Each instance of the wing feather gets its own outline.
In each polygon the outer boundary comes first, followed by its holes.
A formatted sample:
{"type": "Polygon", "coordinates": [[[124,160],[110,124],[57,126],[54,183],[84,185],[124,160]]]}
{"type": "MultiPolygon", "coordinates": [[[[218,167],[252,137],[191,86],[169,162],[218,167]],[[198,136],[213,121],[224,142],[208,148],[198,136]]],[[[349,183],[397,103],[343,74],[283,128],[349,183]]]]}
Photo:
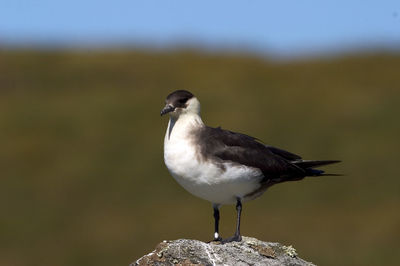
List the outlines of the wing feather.
{"type": "Polygon", "coordinates": [[[305,176],[305,171],[299,167],[291,163],[290,160],[301,159],[301,157],[286,151],[260,143],[257,139],[247,135],[226,130],[219,128],[206,127],[200,132],[201,150],[204,156],[211,156],[223,161],[228,161],[260,169],[267,180],[285,177],[289,178],[297,178],[305,176]]]}

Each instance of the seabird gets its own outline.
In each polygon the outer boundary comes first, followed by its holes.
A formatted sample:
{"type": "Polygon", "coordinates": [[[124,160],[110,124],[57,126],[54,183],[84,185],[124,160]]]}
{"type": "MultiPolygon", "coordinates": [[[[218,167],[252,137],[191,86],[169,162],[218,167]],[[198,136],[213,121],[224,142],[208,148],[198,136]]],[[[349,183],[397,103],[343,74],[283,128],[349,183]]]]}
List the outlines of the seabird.
{"type": "Polygon", "coordinates": [[[340,162],[336,160],[303,160],[300,156],[276,147],[265,145],[255,138],[247,135],[217,128],[206,126],[200,116],[200,102],[191,92],[184,90],[177,90],[167,96],[165,106],[161,112],[161,116],[169,113],[170,117],[164,140],[164,161],[170,173],[181,186],[194,195],[211,202],[213,206],[215,223],[214,241],[225,243],[233,241],[241,241],[240,228],[240,222],[242,207],[242,203],[259,197],[272,185],[288,181],[297,181],[309,176],[325,176],[324,171],[314,168],[320,166],[340,162]],[[219,207],[225,204],[236,204],[237,215],[236,232],[232,237],[223,240],[219,234],[219,207]]]}

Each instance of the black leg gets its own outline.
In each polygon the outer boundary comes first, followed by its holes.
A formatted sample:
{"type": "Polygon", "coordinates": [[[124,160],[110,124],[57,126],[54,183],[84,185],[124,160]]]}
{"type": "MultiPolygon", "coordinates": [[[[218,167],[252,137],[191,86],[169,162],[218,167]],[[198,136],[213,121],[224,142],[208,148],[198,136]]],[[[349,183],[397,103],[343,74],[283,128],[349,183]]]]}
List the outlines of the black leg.
{"type": "Polygon", "coordinates": [[[237,214],[237,220],[235,236],[239,237],[240,238],[239,242],[241,240],[240,233],[240,222],[241,218],[242,204],[240,199],[238,197],[236,206],[237,214]]]}
{"type": "Polygon", "coordinates": [[[222,240],[223,243],[227,243],[232,242],[234,241],[239,242],[243,239],[242,238],[240,234],[240,221],[241,217],[242,205],[240,198],[237,198],[236,211],[237,209],[237,217],[236,230],[234,236],[231,237],[227,239],[222,240]]]}
{"type": "Polygon", "coordinates": [[[214,229],[215,227],[214,240],[212,241],[221,241],[222,239],[219,235],[219,222],[220,216],[219,209],[219,205],[214,204],[213,206],[214,212],[214,216],[215,224],[214,229]]]}

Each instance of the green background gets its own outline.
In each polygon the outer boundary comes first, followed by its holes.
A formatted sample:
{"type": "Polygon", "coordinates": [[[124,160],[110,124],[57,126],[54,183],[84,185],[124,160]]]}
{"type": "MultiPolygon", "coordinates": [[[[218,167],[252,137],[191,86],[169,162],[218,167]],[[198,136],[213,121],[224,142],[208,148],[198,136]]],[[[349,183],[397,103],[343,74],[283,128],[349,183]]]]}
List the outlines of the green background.
{"type": "MultiPolygon", "coordinates": [[[[224,54],[197,52],[189,50],[164,52],[138,51],[85,52],[81,51],[0,51],[0,238],[0,265],[126,265],[152,250],[157,243],[165,239],[192,238],[207,241],[213,237],[212,205],[191,195],[178,185],[169,174],[163,162],[163,140],[168,118],[159,116],[166,95],[177,88],[191,90],[201,101],[203,119],[207,124],[249,134],[267,143],[299,154],[308,159],[341,159],[343,163],[323,168],[329,172],[346,174],[341,177],[315,178],[273,186],[260,198],[244,205],[242,220],[242,234],[294,246],[301,257],[320,265],[397,265],[399,260],[400,214],[399,138],[400,134],[400,56],[396,54],[361,54],[292,61],[274,61],[247,54],[224,54]]],[[[226,237],[234,233],[235,213],[233,206],[223,206],[221,212],[221,234],[226,237]]]]}

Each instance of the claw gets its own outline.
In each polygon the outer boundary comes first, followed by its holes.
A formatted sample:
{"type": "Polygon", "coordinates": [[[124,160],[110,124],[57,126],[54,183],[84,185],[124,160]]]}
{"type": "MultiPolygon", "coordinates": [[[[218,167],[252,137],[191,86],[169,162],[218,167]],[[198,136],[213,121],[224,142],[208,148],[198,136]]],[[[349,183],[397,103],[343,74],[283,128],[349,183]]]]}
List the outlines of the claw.
{"type": "Polygon", "coordinates": [[[219,236],[218,238],[214,238],[213,242],[214,241],[222,241],[223,240],[222,237],[219,236]]]}
{"type": "Polygon", "coordinates": [[[232,242],[239,242],[243,239],[242,238],[240,235],[235,235],[231,237],[226,239],[221,240],[221,243],[224,244],[232,242]]]}
{"type": "Polygon", "coordinates": [[[216,238],[215,238],[212,240],[207,242],[207,243],[216,242],[221,242],[222,244],[223,239],[220,237],[216,238]]]}

